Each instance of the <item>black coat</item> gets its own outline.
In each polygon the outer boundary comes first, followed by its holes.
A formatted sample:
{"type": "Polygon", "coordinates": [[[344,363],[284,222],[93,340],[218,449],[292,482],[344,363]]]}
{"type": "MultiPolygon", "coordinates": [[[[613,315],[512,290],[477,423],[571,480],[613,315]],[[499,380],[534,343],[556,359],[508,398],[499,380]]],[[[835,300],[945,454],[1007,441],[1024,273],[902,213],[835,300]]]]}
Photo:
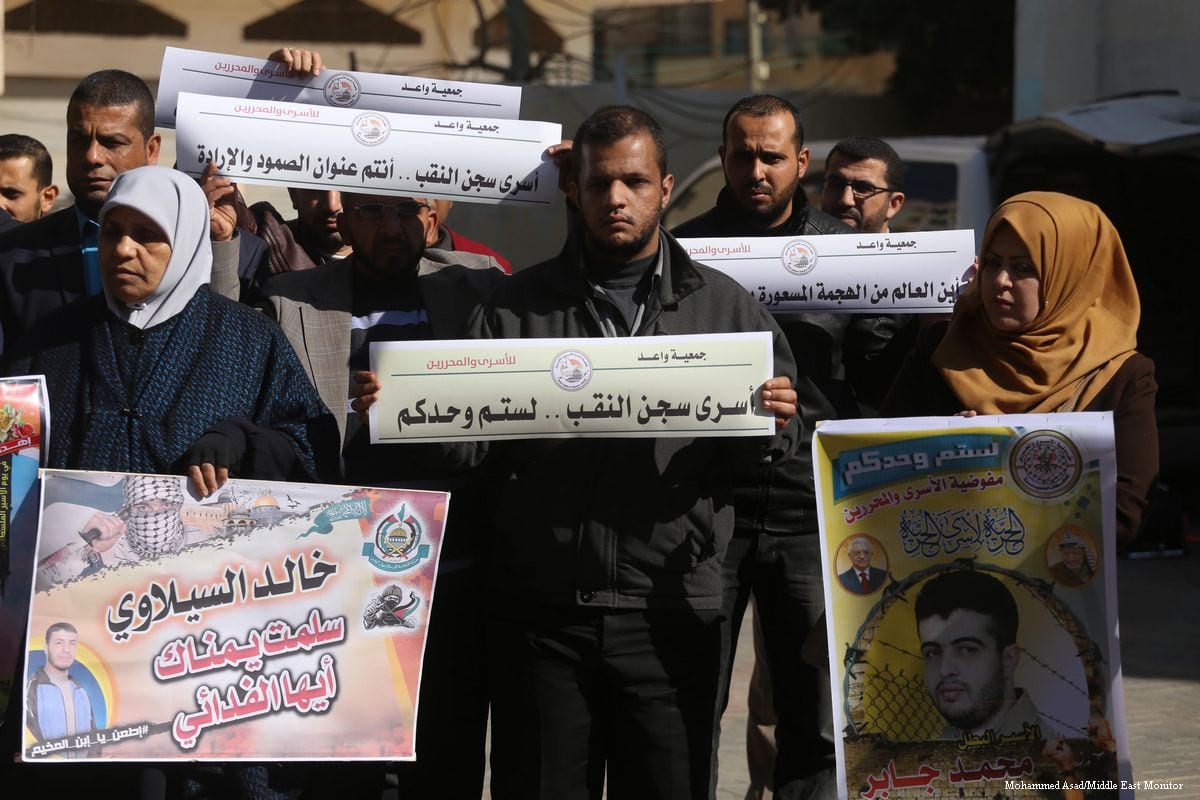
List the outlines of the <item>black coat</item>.
{"type": "Polygon", "coordinates": [[[18,347],[9,368],[12,374],[45,374],[53,428],[47,459],[49,467],[146,473],[181,474],[188,465],[182,460],[195,440],[210,429],[226,434],[241,451],[241,461],[231,472],[236,476],[267,480],[311,480],[333,472],[338,446],[335,422],[318,397],[281,330],[260,313],[201,288],[180,314],[144,331],[115,318],[100,297],[86,298],[47,314],[18,347]]]}
{"type": "MultiPolygon", "coordinates": [[[[539,439],[496,443],[490,458],[499,498],[494,513],[499,536],[493,555],[501,590],[509,596],[604,609],[632,608],[718,609],[722,600],[721,563],[734,527],[729,488],[734,464],[786,459],[796,444],[795,421],[775,437],[623,438],[539,439]]],[[[773,335],[775,374],[795,377],[791,353],[774,320],[737,284],[721,272],[696,264],[666,231],[663,276],[649,296],[638,336],[770,331],[773,335]]],[[[572,238],[558,257],[521,271],[501,283],[467,329],[476,338],[603,337],[604,332],[582,264],[578,239],[572,238]]]]}
{"type": "MultiPolygon", "coordinates": [[[[761,467],[751,472],[738,475],[735,490],[736,526],[743,533],[767,532],[776,535],[814,533],[819,529],[811,453],[812,431],[819,420],[870,416],[865,404],[873,405],[879,398],[861,396],[847,375],[872,375],[872,361],[885,351],[897,328],[895,317],[817,312],[789,312],[775,316],[795,357],[798,375],[795,385],[803,435],[795,456],[783,464],[761,467]]],[[[854,232],[835,218],[809,206],[798,191],[792,215],[783,224],[767,230],[757,229],[723,189],[714,208],[676,227],[671,233],[677,237],[825,235],[854,232]]]]}

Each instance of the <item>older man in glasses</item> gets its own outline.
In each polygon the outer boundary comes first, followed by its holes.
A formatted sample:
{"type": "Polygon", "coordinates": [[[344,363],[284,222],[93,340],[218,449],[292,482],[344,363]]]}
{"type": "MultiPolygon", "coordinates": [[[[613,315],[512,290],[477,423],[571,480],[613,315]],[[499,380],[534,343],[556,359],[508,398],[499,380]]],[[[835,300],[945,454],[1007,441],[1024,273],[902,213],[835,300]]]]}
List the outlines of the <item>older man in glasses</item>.
{"type": "Polygon", "coordinates": [[[888,223],[900,210],[905,200],[903,190],[904,166],[895,150],[886,142],[878,138],[862,136],[845,139],[838,143],[827,155],[821,205],[822,211],[838,219],[847,226],[864,233],[889,233],[888,223]]]}
{"type": "MultiPolygon", "coordinates": [[[[777,798],[822,797],[834,794],[832,711],[827,678],[801,659],[800,647],[823,612],[823,591],[810,441],[816,420],[869,416],[847,374],[869,372],[871,360],[888,345],[893,322],[883,317],[824,313],[793,313],[777,318],[798,363],[796,389],[804,439],[790,461],[735,476],[735,532],[724,563],[722,698],[725,702],[743,613],[753,593],[761,637],[756,636],[757,678],[774,692],[770,705],[756,718],[758,692],[752,690],[749,742],[752,784],[746,797],[759,797],[769,787],[777,798]],[[760,730],[760,723],[773,709],[777,722],[773,736],[779,752],[773,769],[761,765],[770,761],[770,745],[760,730]]],[[[789,237],[849,233],[853,230],[831,215],[809,205],[799,184],[810,163],[800,113],[786,98],[758,94],[736,102],[726,115],[719,152],[726,181],[712,209],[672,230],[676,237],[753,236],[789,237]]]]}
{"type": "Polygon", "coordinates": [[[421,445],[371,445],[367,427],[349,407],[351,381],[368,367],[370,342],[457,339],[468,317],[504,274],[493,257],[425,248],[438,228],[438,212],[424,199],[343,192],[337,225],[342,241],[353,250],[347,258],[310,269],[274,275],[263,287],[266,309],[279,321],[326,405],[335,412],[342,430],[344,481],[359,486],[396,486],[453,490],[455,501],[443,544],[420,695],[416,763],[393,765],[403,797],[479,797],[482,791],[487,700],[484,682],[479,588],[483,584],[478,555],[485,534],[486,505],[474,498],[478,482],[463,473],[429,481],[430,476],[447,472],[442,465],[419,457],[421,445]]]}

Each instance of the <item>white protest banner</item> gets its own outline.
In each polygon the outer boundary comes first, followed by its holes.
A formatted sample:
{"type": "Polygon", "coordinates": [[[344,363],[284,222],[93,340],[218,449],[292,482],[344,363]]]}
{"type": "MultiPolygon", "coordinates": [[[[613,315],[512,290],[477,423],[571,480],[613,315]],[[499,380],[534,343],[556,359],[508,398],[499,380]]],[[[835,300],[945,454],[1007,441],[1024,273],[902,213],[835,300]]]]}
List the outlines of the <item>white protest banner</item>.
{"type": "Polygon", "coordinates": [[[218,174],[239,182],[353,192],[427,197],[490,204],[550,205],[558,195],[556,166],[544,156],[546,148],[561,141],[561,125],[532,121],[430,117],[277,102],[259,102],[184,93],[180,95],[177,135],[178,168],[191,175],[200,176],[209,160],[216,162],[218,174]]]}
{"type": "Polygon", "coordinates": [[[175,128],[178,95],[183,92],[255,100],[271,100],[410,114],[518,119],[521,97],[520,87],[327,69],[316,77],[291,78],[284,62],[234,55],[167,47],[163,57],[156,108],[156,126],[175,128]]]}
{"type": "Polygon", "coordinates": [[[898,313],[948,313],[969,279],[974,257],[974,234],[970,229],[889,234],[841,234],[789,237],[733,237],[680,239],[681,244],[693,259],[721,271],[736,280],[772,313],[800,311],[898,313]]]}
{"type": "Polygon", "coordinates": [[[371,343],[371,367],[385,387],[370,410],[371,442],[469,441],[539,437],[680,437],[773,435],[775,419],[757,403],[758,388],[770,377],[773,364],[770,333],[756,333],[569,339],[513,339],[371,343]]]}

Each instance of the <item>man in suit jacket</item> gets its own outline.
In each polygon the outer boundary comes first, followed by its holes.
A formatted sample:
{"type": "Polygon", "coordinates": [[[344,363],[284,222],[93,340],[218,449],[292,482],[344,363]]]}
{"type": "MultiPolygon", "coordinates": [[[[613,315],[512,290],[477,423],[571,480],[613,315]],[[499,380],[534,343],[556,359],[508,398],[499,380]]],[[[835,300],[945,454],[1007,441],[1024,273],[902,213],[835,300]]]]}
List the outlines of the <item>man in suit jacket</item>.
{"type": "MultiPolygon", "coordinates": [[[[144,81],[121,70],[104,70],[88,76],[76,87],[67,108],[67,182],[76,204],[0,235],[0,348],[10,346],[46,313],[82,297],[100,293],[98,251],[83,246],[86,231],[92,229],[94,242],[96,220],[116,176],[130,169],[158,163],[160,136],[154,132],[154,101],[144,81]]],[[[238,299],[238,257],[265,257],[265,245],[236,234],[232,183],[214,176],[212,166],[200,182],[210,200],[214,260],[212,290],[238,299]]]]}
{"type": "Polygon", "coordinates": [[[844,588],[856,594],[868,594],[873,592],[884,584],[887,578],[887,571],[871,565],[871,560],[873,556],[873,545],[870,540],[864,537],[859,537],[850,542],[848,549],[848,554],[852,564],[851,568],[839,574],[839,578],[844,588]]]}
{"type": "Polygon", "coordinates": [[[486,504],[475,495],[482,492],[478,478],[444,465],[438,450],[421,445],[370,444],[368,429],[348,405],[352,377],[367,370],[370,342],[457,338],[472,312],[505,276],[493,258],[474,254],[425,249],[425,240],[438,226],[437,212],[423,201],[389,196],[343,194],[337,228],[354,253],[342,261],[274,276],[263,286],[264,308],[278,320],[322,398],[342,427],[344,480],[358,486],[402,485],[410,488],[451,489],[455,498],[443,544],[420,691],[416,763],[395,766],[402,797],[480,797],[482,790],[487,699],[484,669],[481,554],[486,540],[486,504]]]}

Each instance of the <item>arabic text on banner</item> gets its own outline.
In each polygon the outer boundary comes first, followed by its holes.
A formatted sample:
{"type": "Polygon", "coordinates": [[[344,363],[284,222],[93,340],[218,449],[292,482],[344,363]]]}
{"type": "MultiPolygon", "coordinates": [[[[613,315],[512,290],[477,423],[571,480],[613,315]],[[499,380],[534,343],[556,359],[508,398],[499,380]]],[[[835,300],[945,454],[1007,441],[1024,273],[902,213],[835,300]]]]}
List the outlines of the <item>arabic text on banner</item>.
{"type": "Polygon", "coordinates": [[[178,101],[177,140],[178,168],[191,175],[200,176],[209,160],[216,163],[218,174],[240,182],[369,193],[448,199],[465,202],[537,206],[550,205],[558,195],[556,166],[545,155],[546,148],[561,141],[561,126],[556,123],[514,120],[410,115],[273,101],[259,101],[181,93],[178,101]]]}
{"type": "Polygon", "coordinates": [[[493,340],[371,343],[371,367],[384,386],[371,410],[371,442],[427,441],[465,441],[535,437],[673,437],[773,435],[774,418],[762,410],[756,394],[774,366],[769,332],[729,334],[567,339],[499,339],[493,340]]]}
{"type": "Polygon", "coordinates": [[[1131,779],[1125,740],[1115,597],[1115,465],[1111,413],[836,421],[818,427],[813,444],[819,503],[841,798],[949,797],[1043,797],[1045,787],[1114,788],[1131,779]]]}
{"type": "Polygon", "coordinates": [[[49,435],[49,413],[43,376],[0,378],[0,721],[14,690],[13,683],[28,606],[33,568],[37,521],[38,467],[43,462],[49,435]]]}
{"type": "Polygon", "coordinates": [[[45,470],[35,579],[25,664],[24,759],[40,761],[115,760],[220,760],[412,759],[423,650],[449,496],[445,493],[230,480],[216,497],[196,501],[182,477],[45,470]]]}
{"type": "Polygon", "coordinates": [[[175,127],[177,98],[183,92],[262,101],[281,101],[400,113],[514,119],[519,117],[521,87],[329,69],[318,76],[290,77],[285,63],[258,58],[166,47],[164,52],[156,103],[156,126],[175,127]]]}
{"type": "Polygon", "coordinates": [[[858,313],[948,313],[968,280],[974,257],[974,233],[968,230],[893,233],[889,234],[839,234],[796,237],[733,237],[680,239],[680,243],[694,260],[720,270],[736,280],[772,313],[811,311],[858,313]]]}

